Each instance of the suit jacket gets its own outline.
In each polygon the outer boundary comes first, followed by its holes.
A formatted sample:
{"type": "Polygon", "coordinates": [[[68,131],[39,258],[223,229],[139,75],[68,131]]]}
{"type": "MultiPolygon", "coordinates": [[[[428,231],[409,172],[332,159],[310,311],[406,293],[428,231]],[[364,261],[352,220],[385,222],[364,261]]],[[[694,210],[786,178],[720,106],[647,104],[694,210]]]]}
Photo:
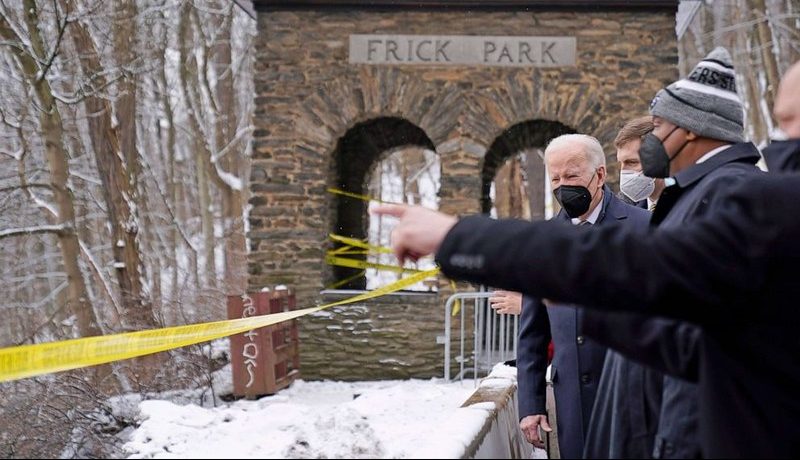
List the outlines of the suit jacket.
{"type": "MultiPolygon", "coordinates": [[[[547,346],[552,337],[555,352],[553,357],[551,375],[556,403],[558,437],[560,453],[565,458],[578,458],[582,456],[584,443],[605,359],[606,349],[583,336],[582,327],[584,310],[571,306],[546,307],[539,298],[524,296],[521,315],[517,356],[519,407],[520,417],[545,413],[545,373],[547,365],[547,346]]],[[[647,228],[650,216],[648,212],[623,203],[605,186],[601,212],[594,226],[602,226],[609,222],[620,222],[643,231],[647,228]]],[[[554,219],[569,226],[569,218],[563,211],[554,219]]]]}
{"type": "MultiPolygon", "coordinates": [[[[800,256],[800,217],[796,211],[800,198],[800,175],[756,175],[719,192],[718,205],[703,215],[676,227],[654,229],[645,238],[617,224],[595,229],[567,228],[552,222],[494,221],[480,217],[465,218],[452,228],[439,248],[437,259],[446,276],[598,309],[640,312],[694,322],[703,327],[691,350],[660,350],[645,346],[642,357],[662,355],[655,363],[678,375],[698,380],[699,434],[702,456],[730,458],[761,457],[797,457],[800,453],[800,399],[796,396],[800,383],[800,340],[796,331],[800,321],[798,267],[800,256]]],[[[680,348],[683,343],[675,342],[671,348],[680,348]]]]}

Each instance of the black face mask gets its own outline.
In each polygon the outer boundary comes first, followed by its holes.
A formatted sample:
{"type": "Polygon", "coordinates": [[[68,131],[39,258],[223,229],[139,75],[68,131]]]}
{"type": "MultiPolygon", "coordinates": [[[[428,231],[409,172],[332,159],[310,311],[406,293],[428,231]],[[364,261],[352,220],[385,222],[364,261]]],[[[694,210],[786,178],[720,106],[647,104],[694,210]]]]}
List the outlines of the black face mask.
{"type": "MultiPolygon", "coordinates": [[[[592,195],[588,188],[580,185],[562,185],[553,190],[554,196],[564,210],[570,218],[576,218],[586,213],[589,209],[592,199],[592,195]]],[[[594,173],[592,177],[587,185],[591,184],[594,177],[594,173]]]]}
{"type": "Polygon", "coordinates": [[[663,144],[679,127],[676,126],[664,139],[663,141],[651,133],[644,136],[639,152],[640,159],[642,166],[643,174],[648,177],[655,178],[665,178],[670,176],[670,164],[682,151],[689,141],[685,142],[673,157],[669,157],[663,144]]]}
{"type": "Polygon", "coordinates": [[[768,146],[762,152],[769,171],[772,172],[800,172],[800,138],[781,141],[774,141],[768,146]]]}

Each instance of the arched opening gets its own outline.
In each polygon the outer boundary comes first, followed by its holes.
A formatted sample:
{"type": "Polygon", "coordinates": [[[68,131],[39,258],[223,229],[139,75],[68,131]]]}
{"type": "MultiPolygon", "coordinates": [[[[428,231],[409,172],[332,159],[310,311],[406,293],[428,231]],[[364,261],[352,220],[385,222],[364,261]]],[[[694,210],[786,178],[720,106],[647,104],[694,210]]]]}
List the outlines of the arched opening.
{"type": "MultiPolygon", "coordinates": [[[[430,205],[430,189],[423,177],[436,177],[435,189],[438,194],[438,157],[433,143],[422,129],[402,118],[383,117],[356,124],[340,138],[334,153],[335,170],[333,183],[335,187],[349,193],[372,196],[387,201],[424,203],[430,205]]],[[[372,244],[379,245],[387,243],[380,238],[388,239],[388,233],[382,225],[373,225],[371,236],[367,202],[346,196],[334,195],[333,201],[332,233],[361,240],[370,239],[372,244]]],[[[329,276],[330,285],[340,289],[364,289],[368,287],[366,272],[361,268],[333,266],[329,276]]],[[[362,254],[347,257],[366,261],[366,255],[362,254]]]]}
{"type": "MultiPolygon", "coordinates": [[[[375,164],[369,174],[368,185],[369,195],[386,202],[413,204],[420,204],[431,209],[438,209],[438,194],[441,172],[439,156],[431,149],[415,146],[406,146],[393,151],[375,164]]],[[[369,216],[368,242],[372,245],[386,247],[390,245],[390,233],[395,219],[381,216],[369,216]]],[[[366,289],[374,289],[400,279],[402,273],[384,270],[368,269],[366,273],[366,289]]],[[[384,265],[396,265],[395,254],[377,253],[368,256],[368,261],[384,265]]],[[[421,283],[407,288],[407,290],[428,291],[435,289],[436,285],[421,283]]],[[[429,258],[417,262],[416,269],[431,269],[436,264],[429,258]]]]}
{"type": "Polygon", "coordinates": [[[529,120],[511,126],[495,139],[486,153],[481,173],[481,209],[483,213],[503,218],[509,217],[530,219],[535,220],[545,218],[548,186],[543,158],[543,151],[549,141],[562,134],[574,133],[575,130],[561,123],[547,120],[529,120]]]}

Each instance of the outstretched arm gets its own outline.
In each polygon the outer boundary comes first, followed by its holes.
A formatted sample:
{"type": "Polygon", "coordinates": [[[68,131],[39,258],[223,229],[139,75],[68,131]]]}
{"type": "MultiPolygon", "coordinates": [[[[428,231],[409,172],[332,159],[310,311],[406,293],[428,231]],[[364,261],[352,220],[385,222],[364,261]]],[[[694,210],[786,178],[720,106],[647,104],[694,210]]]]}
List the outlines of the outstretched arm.
{"type": "Polygon", "coordinates": [[[651,231],[643,236],[616,224],[590,229],[567,226],[554,222],[500,221],[477,216],[460,219],[417,207],[392,206],[378,208],[375,212],[394,215],[402,219],[393,232],[393,247],[400,258],[437,252],[437,260],[445,274],[449,277],[521,292],[534,297],[604,309],[638,311],[690,320],[702,324],[710,317],[746,307],[747,301],[764,284],[767,243],[775,236],[761,222],[762,208],[729,197],[726,209],[676,229],[651,231]]]}

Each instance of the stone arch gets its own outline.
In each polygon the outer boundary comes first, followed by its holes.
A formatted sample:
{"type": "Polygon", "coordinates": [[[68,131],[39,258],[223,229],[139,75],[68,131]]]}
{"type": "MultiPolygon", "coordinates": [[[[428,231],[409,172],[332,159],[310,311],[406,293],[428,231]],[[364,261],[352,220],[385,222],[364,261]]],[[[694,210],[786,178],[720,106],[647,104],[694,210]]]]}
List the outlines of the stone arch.
{"type": "Polygon", "coordinates": [[[463,92],[456,83],[419,80],[396,68],[388,67],[364,67],[353,73],[335,80],[322,82],[317,89],[306,96],[299,112],[296,128],[305,142],[311,143],[315,147],[325,147],[341,137],[354,126],[379,118],[402,118],[421,128],[436,146],[442,144],[456,131],[463,104],[463,92]]]}
{"type": "Polygon", "coordinates": [[[609,81],[580,79],[581,72],[575,69],[562,70],[537,68],[530,72],[517,72],[495,84],[482,88],[479,94],[472,94],[465,103],[462,131],[474,139],[488,143],[497,137],[497,127],[512,126],[522,120],[557,120],[577,132],[596,137],[604,147],[609,160],[612,155],[614,138],[618,129],[629,119],[640,112],[625,111],[623,107],[641,105],[642,96],[639,88],[623,93],[615,93],[612,98],[608,91],[609,81]]]}
{"type": "MultiPolygon", "coordinates": [[[[399,117],[380,117],[355,124],[339,139],[333,154],[333,170],[331,176],[331,184],[335,187],[348,192],[362,195],[366,193],[366,185],[369,173],[373,166],[385,156],[402,147],[416,146],[435,151],[436,147],[424,130],[407,120],[399,117]]],[[[342,195],[333,195],[332,201],[331,231],[344,236],[361,239],[366,238],[368,225],[367,202],[342,195]]],[[[360,270],[344,267],[334,267],[332,273],[334,281],[344,280],[356,275],[360,270]]],[[[366,278],[362,276],[340,287],[347,289],[364,289],[366,285],[366,278]]]]}
{"type": "MultiPolygon", "coordinates": [[[[491,185],[499,169],[509,158],[518,153],[533,148],[544,148],[550,140],[560,135],[577,132],[572,128],[559,122],[539,119],[534,119],[517,123],[509,127],[496,137],[485,154],[481,167],[481,193],[480,198],[481,212],[488,214],[493,206],[490,196],[491,185]]],[[[543,178],[544,168],[542,164],[539,169],[543,178]]]]}

